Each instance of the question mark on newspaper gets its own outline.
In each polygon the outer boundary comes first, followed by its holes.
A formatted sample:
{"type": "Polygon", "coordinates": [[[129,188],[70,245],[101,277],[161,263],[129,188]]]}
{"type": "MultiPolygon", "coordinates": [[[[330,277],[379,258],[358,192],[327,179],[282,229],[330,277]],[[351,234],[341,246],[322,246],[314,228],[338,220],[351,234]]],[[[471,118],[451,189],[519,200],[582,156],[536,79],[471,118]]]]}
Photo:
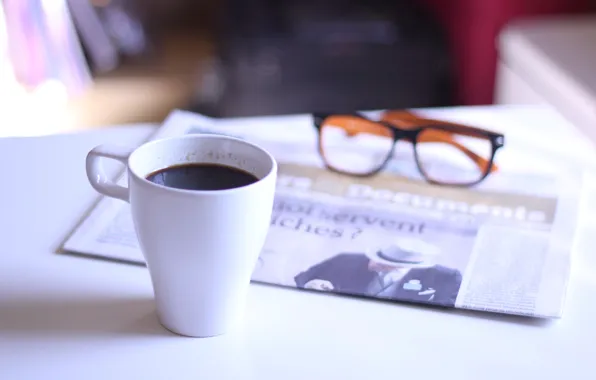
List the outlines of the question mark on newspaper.
{"type": "Polygon", "coordinates": [[[355,232],[351,235],[352,240],[356,238],[362,231],[360,228],[355,228],[355,232]]]}

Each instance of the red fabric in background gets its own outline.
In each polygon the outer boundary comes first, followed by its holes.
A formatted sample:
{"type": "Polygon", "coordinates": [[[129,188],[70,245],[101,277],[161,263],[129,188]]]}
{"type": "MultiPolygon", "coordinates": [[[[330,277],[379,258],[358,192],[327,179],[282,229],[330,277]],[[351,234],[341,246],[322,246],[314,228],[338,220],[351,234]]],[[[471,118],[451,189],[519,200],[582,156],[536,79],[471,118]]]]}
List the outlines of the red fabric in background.
{"type": "Polygon", "coordinates": [[[499,32],[507,23],[517,18],[542,15],[585,13],[591,8],[590,0],[418,0],[426,4],[446,29],[455,61],[457,81],[457,103],[466,105],[489,104],[493,103],[493,97],[497,57],[496,43],[499,32]]]}

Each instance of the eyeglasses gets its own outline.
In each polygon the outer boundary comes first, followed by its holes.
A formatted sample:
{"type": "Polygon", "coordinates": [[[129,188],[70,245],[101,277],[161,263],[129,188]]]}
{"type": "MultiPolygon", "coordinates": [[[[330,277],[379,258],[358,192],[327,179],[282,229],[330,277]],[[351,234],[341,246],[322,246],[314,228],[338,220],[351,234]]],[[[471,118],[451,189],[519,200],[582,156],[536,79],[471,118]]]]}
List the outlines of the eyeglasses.
{"type": "Polygon", "coordinates": [[[314,125],[318,131],[318,149],[328,169],[348,175],[365,177],[374,175],[386,167],[393,155],[398,141],[403,141],[412,145],[416,165],[425,180],[433,184],[456,186],[471,186],[479,183],[492,173],[498,170],[494,162],[495,152],[504,145],[504,135],[465,125],[424,118],[407,111],[385,111],[379,121],[372,120],[358,113],[338,114],[313,114],[314,125]]]}

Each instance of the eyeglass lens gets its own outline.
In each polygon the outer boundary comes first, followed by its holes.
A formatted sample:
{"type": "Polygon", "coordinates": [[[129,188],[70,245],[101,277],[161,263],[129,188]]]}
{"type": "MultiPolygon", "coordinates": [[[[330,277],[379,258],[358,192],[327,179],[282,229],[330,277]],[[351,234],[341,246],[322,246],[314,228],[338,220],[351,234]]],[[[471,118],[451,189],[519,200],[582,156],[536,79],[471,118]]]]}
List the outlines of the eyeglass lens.
{"type": "Polygon", "coordinates": [[[490,140],[484,136],[467,135],[433,128],[426,128],[419,133],[416,140],[415,153],[418,167],[428,180],[443,184],[463,185],[477,182],[483,178],[489,169],[489,161],[492,156],[492,145],[490,140]]]}
{"type": "Polygon", "coordinates": [[[381,124],[350,116],[331,116],[325,120],[320,130],[320,148],[327,165],[338,171],[356,175],[364,175],[378,170],[384,163],[391,153],[393,145],[392,131],[381,124]]]}

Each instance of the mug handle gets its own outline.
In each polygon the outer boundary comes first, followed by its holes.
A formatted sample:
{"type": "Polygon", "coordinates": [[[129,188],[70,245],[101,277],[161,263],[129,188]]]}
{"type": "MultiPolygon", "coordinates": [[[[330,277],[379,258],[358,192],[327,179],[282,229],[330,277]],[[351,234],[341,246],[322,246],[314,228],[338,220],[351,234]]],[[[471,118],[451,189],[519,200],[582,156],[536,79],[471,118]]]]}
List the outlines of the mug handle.
{"type": "Polygon", "coordinates": [[[129,202],[129,188],[119,185],[108,177],[102,164],[104,159],[113,159],[127,165],[128,158],[134,149],[129,147],[105,144],[106,145],[100,145],[94,148],[87,154],[86,161],[86,172],[88,180],[92,187],[98,192],[106,196],[129,202]]]}

